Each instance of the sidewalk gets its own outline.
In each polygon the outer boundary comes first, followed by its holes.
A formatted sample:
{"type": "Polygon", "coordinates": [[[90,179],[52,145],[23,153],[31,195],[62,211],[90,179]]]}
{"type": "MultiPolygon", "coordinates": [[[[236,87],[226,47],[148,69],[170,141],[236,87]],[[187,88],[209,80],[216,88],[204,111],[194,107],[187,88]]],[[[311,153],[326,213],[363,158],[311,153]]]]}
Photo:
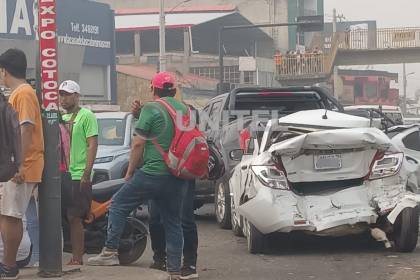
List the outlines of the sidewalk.
{"type": "MultiPolygon", "coordinates": [[[[128,280],[166,280],[168,277],[166,273],[154,270],[146,269],[141,267],[135,266],[126,266],[104,267],[83,266],[80,270],[76,272],[66,273],[60,278],[41,278],[37,276],[38,270],[36,269],[24,269],[20,270],[20,279],[61,279],[65,280],[69,279],[86,280],[115,280],[119,279],[128,280]]],[[[73,267],[64,267],[63,270],[64,272],[75,269],[73,267]]]]}

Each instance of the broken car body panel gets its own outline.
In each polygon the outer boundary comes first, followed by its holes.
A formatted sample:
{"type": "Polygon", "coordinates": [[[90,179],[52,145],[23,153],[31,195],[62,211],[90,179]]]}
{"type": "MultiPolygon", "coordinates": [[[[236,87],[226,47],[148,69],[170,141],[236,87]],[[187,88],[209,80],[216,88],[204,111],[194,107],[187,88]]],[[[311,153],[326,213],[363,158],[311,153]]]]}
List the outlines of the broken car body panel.
{"type": "Polygon", "coordinates": [[[293,114],[279,120],[280,126],[296,129],[305,129],[317,127],[314,132],[304,133],[277,143],[265,144],[270,142],[267,136],[272,134],[273,124],[269,123],[263,137],[262,145],[269,146],[267,150],[263,149],[253,156],[246,156],[235,169],[230,182],[235,208],[239,214],[247,219],[262,233],[302,231],[318,235],[338,236],[359,233],[368,229],[370,225],[377,223],[379,217],[389,215],[389,220],[392,224],[405,207],[415,207],[420,201],[420,197],[406,191],[409,172],[405,167],[406,163],[399,148],[379,129],[361,126],[371,122],[367,119],[350,116],[334,112],[327,112],[328,123],[316,120],[326,114],[324,110],[316,110],[293,114]],[[389,162],[394,162],[397,169],[393,169],[390,176],[373,180],[369,179],[372,167],[376,166],[378,152],[396,155],[389,158],[389,162]],[[278,180],[277,184],[268,186],[270,168],[280,162],[282,167],[272,176],[278,180]],[[316,158],[320,155],[328,155],[322,158],[327,166],[317,166],[316,158]],[[262,166],[264,170],[258,176],[252,166],[262,166]],[[356,128],[351,128],[351,120],[355,121],[356,128]],[[287,184],[281,179],[284,174],[287,179],[287,184]],[[340,129],[340,123],[344,125],[345,129],[340,129]]]}

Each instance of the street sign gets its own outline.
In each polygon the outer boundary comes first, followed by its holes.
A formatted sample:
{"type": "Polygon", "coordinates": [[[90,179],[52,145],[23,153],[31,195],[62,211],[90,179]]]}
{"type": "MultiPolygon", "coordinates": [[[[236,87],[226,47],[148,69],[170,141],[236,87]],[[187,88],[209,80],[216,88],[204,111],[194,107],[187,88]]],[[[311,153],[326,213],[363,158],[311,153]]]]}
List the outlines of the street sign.
{"type": "Polygon", "coordinates": [[[296,21],[298,25],[298,31],[301,32],[316,32],[323,31],[324,29],[324,16],[320,15],[316,15],[318,16],[304,16],[298,17],[297,16],[296,21]]]}
{"type": "Polygon", "coordinates": [[[257,63],[255,58],[253,57],[239,57],[239,71],[251,71],[249,72],[256,71],[257,69],[257,63]]]}

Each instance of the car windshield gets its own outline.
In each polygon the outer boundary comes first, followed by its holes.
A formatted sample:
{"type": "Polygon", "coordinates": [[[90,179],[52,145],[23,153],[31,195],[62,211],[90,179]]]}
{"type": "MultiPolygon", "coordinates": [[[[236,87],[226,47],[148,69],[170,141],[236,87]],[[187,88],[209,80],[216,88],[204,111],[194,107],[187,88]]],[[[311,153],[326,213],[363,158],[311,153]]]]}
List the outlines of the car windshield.
{"type": "Polygon", "coordinates": [[[99,127],[98,143],[99,145],[114,146],[120,146],[124,145],[125,136],[126,120],[124,119],[98,119],[98,129],[99,127]]]}

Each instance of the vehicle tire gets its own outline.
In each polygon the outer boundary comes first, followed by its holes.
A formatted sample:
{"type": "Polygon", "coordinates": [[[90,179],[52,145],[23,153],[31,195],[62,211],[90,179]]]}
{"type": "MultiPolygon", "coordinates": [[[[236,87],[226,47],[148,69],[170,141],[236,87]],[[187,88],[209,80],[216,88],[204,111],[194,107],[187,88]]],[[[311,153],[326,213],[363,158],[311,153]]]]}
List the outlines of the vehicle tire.
{"type": "Polygon", "coordinates": [[[215,193],[215,212],[217,221],[219,225],[222,229],[231,229],[231,212],[230,205],[231,207],[230,196],[229,184],[223,179],[216,184],[215,193]]]}
{"type": "Polygon", "coordinates": [[[127,221],[121,240],[122,244],[123,243],[129,244],[128,248],[120,248],[119,253],[119,260],[121,265],[128,265],[133,263],[137,261],[143,254],[146,248],[147,242],[147,229],[143,223],[137,219],[129,217],[127,221]]]}
{"type": "Polygon", "coordinates": [[[241,216],[237,213],[236,212],[233,200],[233,198],[231,198],[231,219],[232,231],[235,236],[240,237],[244,237],[243,229],[242,228],[240,223],[241,219],[241,216]]]}
{"type": "Polygon", "coordinates": [[[247,221],[246,222],[246,228],[247,232],[246,234],[248,249],[249,253],[254,254],[259,254],[264,253],[265,249],[266,237],[262,233],[258,231],[253,224],[247,221]]]}
{"type": "Polygon", "coordinates": [[[395,249],[399,252],[412,252],[416,247],[418,239],[419,227],[419,207],[413,208],[405,208],[399,215],[394,225],[394,235],[395,249]]]}

